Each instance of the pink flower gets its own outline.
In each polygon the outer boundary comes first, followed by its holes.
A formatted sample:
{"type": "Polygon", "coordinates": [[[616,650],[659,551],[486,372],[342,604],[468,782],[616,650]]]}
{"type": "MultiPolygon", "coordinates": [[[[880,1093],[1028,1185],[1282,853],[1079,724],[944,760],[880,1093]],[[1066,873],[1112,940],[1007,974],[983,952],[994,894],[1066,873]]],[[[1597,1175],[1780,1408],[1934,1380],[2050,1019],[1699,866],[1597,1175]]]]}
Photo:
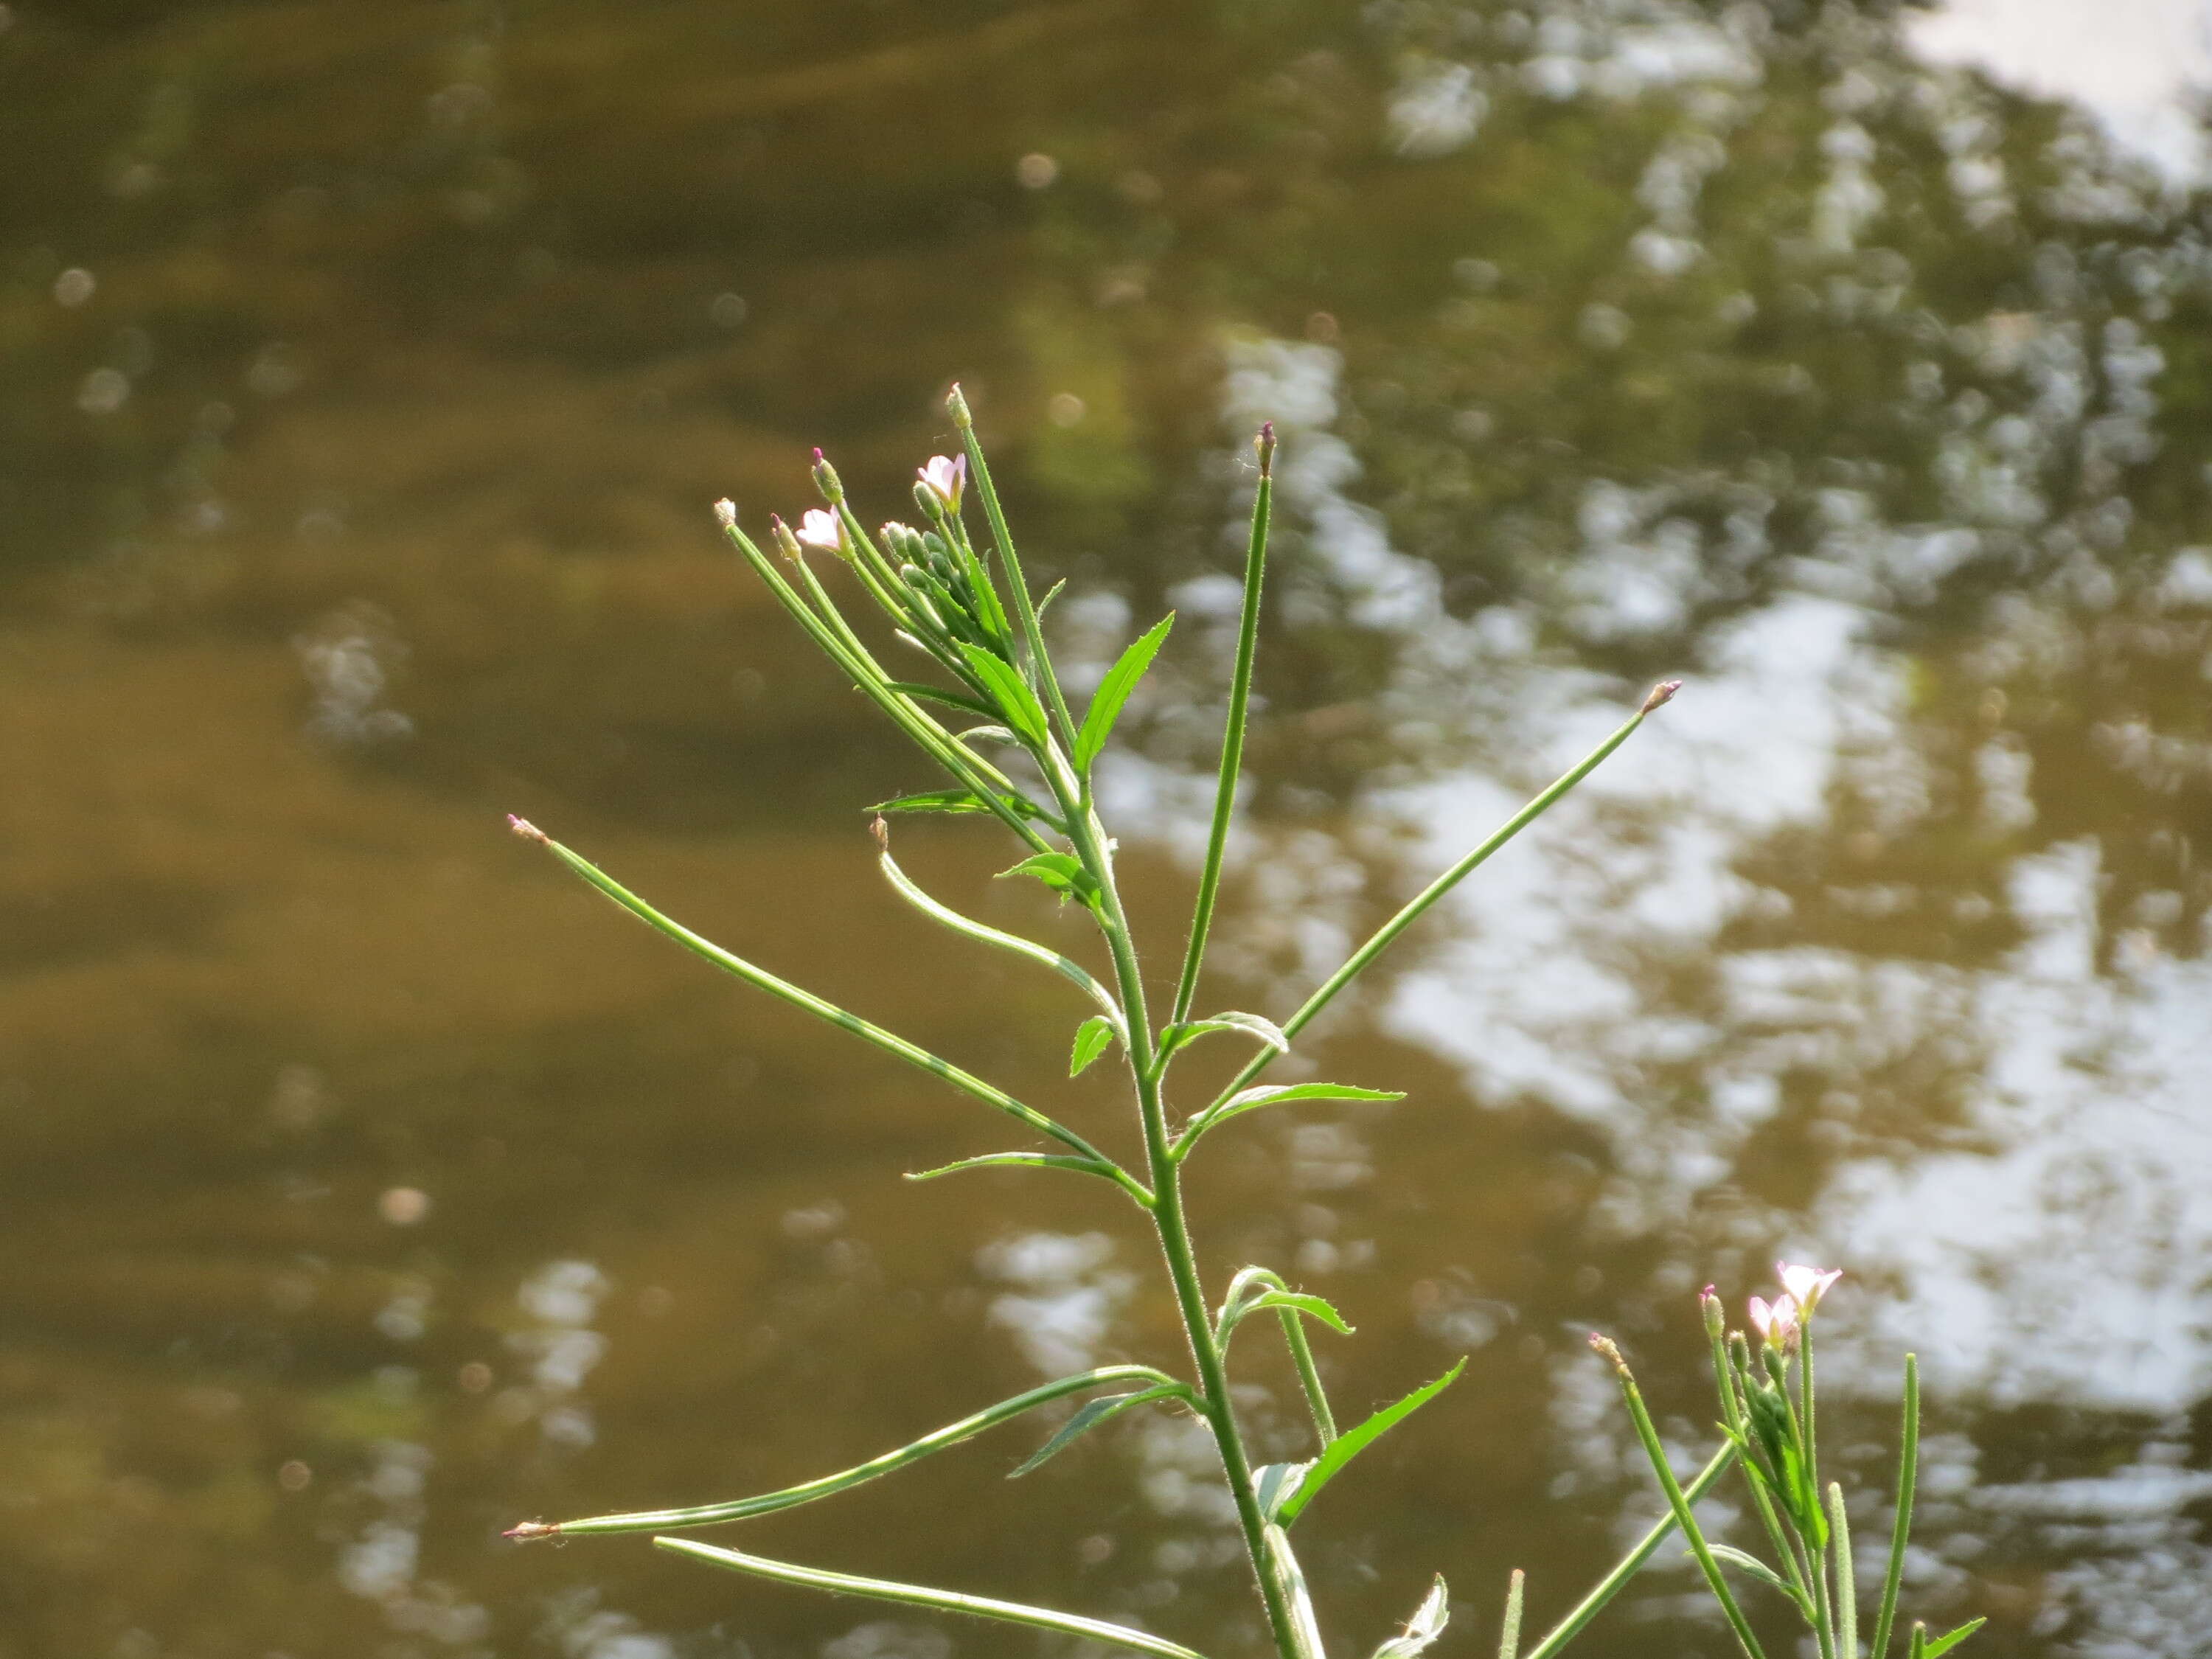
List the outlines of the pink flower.
{"type": "Polygon", "coordinates": [[[964,453],[957,457],[936,456],[917,471],[921,482],[944,505],[948,512],[957,512],[964,489],[967,465],[964,453]]]}
{"type": "Polygon", "coordinates": [[[1801,1314],[1797,1304],[1787,1293],[1771,1305],[1755,1295],[1749,1299],[1749,1320],[1768,1346],[1787,1352],[1795,1346],[1801,1314]]]}
{"type": "Polygon", "coordinates": [[[1823,1270],[1810,1267],[1782,1262],[1777,1264],[1778,1274],[1789,1297],[1796,1305],[1803,1317],[1809,1318],[1825,1291],[1842,1276],[1842,1269],[1823,1270]]]}
{"type": "Polygon", "coordinates": [[[835,514],[824,509],[811,509],[805,513],[797,538],[805,544],[831,552],[842,553],[843,545],[841,523],[835,514]]]}

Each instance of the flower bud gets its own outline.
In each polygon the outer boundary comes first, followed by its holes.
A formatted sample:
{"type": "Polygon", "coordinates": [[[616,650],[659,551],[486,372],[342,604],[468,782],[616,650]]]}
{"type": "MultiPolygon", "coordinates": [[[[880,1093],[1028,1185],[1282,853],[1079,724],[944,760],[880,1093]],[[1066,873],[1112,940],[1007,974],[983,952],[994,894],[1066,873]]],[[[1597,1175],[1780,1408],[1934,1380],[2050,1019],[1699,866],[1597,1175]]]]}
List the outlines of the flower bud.
{"type": "Polygon", "coordinates": [[[1271,477],[1272,461],[1277,447],[1277,442],[1273,421],[1263,423],[1255,442],[1261,477],[1264,479],[1271,477]]]}
{"type": "Polygon", "coordinates": [[[833,466],[826,459],[822,450],[817,447],[813,450],[812,477],[824,500],[834,505],[842,501],[844,494],[841,482],[833,466]]]}
{"type": "Polygon", "coordinates": [[[778,515],[771,514],[769,521],[772,536],[779,550],[787,558],[795,562],[801,557],[800,545],[789,527],[778,515]]]}
{"type": "Polygon", "coordinates": [[[972,428],[972,415],[959,386],[956,382],[951,389],[946,400],[947,410],[956,426],[963,431],[972,428]]]}
{"type": "Polygon", "coordinates": [[[1699,1292],[1699,1305],[1705,1329],[1710,1338],[1717,1340],[1723,1337],[1725,1331],[1725,1311],[1713,1285],[1709,1284],[1699,1292]]]}
{"type": "Polygon", "coordinates": [[[718,524],[726,530],[734,528],[737,521],[737,509],[733,501],[726,498],[714,502],[714,510],[718,524]]]}

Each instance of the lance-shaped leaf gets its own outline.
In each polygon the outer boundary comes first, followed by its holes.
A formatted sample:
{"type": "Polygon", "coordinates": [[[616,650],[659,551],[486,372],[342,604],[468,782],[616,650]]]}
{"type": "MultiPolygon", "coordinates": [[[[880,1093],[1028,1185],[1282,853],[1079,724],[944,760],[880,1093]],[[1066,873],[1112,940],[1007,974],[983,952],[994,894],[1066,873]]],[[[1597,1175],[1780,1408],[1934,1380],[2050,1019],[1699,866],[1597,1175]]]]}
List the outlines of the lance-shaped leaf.
{"type": "Polygon", "coordinates": [[[908,696],[933,702],[988,719],[994,717],[996,711],[980,700],[970,696],[920,682],[890,681],[888,689],[908,696]]]}
{"type": "Polygon", "coordinates": [[[1437,1574],[1431,1589],[1400,1634],[1383,1642],[1374,1652],[1373,1659],[1414,1659],[1435,1641],[1449,1623],[1449,1593],[1444,1578],[1437,1574]]]}
{"type": "Polygon", "coordinates": [[[835,1594],[896,1602],[1054,1632],[1168,1659],[1202,1659],[1194,1650],[1133,1628],[1039,1607],[939,1589],[863,1577],[751,1556],[685,1539],[655,1538],[655,1547],[721,1568],[835,1594]]]}
{"type": "Polygon", "coordinates": [[[1143,1365],[1127,1364],[1106,1367],[1060,1378],[1010,1398],[852,1468],[766,1494],[705,1506],[606,1515],[556,1523],[526,1522],[506,1534],[519,1539],[646,1531],[665,1531],[720,1524],[778,1511],[836,1495],[898,1470],[999,1425],[1068,1395],[1109,1383],[1139,1382],[1150,1387],[1185,1387],[1162,1371],[1143,1365]]]}
{"type": "Polygon", "coordinates": [[[1131,1408],[1145,1404],[1170,1399],[1190,1400],[1190,1390],[1181,1383],[1170,1383],[1137,1392],[1104,1396],[1086,1402],[1030,1457],[1009,1474],[1008,1479],[1023,1477],[1049,1460],[1079,1437],[1131,1408]]]}
{"type": "Polygon", "coordinates": [[[975,1156],[925,1170],[906,1173],[904,1180],[920,1182],[969,1170],[994,1168],[1060,1169],[1102,1177],[1120,1187],[1144,1207],[1152,1208],[1155,1195],[1127,1170],[1105,1161],[1068,1155],[1015,1151],[975,1156]]]}
{"type": "MultiPolygon", "coordinates": [[[[974,940],[1029,959],[1047,967],[1074,984],[1102,1008],[1112,1028],[1118,1032],[1122,1014],[1117,1001],[1107,988],[1079,963],[1046,945],[999,930],[954,911],[923,890],[903,872],[890,852],[888,830],[879,817],[873,826],[879,849],[879,867],[896,891],[916,908],[940,924],[974,940]]],[[[1062,854],[1037,854],[1037,858],[1063,858],[1062,854]]]]}
{"type": "Polygon", "coordinates": [[[1163,1060],[1201,1036],[1218,1032],[1237,1032],[1254,1037],[1277,1053],[1288,1053],[1289,1040],[1281,1029],[1261,1015],[1233,1011],[1196,1020],[1170,1024],[1162,1033],[1159,1054],[1163,1060]]]}
{"type": "Polygon", "coordinates": [[[1102,1014],[1091,1017],[1079,1025],[1071,1049],[1069,1074],[1071,1078],[1080,1075],[1104,1053],[1120,1033],[1115,1020],[1102,1014]]]}
{"type": "Polygon", "coordinates": [[[1273,1516],[1293,1494],[1314,1466],[1312,1460],[1273,1463],[1262,1466],[1254,1471],[1254,1492],[1263,1516],[1273,1516]]]}
{"type": "Polygon", "coordinates": [[[1097,884],[1080,861],[1073,855],[1057,852],[1044,852],[1030,855],[1015,866],[998,873],[1000,878],[1019,875],[1030,875],[1061,896],[1063,902],[1070,894],[1087,902],[1097,890],[1097,884]]]}
{"type": "Polygon", "coordinates": [[[1112,1162],[1079,1135],[987,1082],[911,1042],[732,953],[664,915],[577,854],[523,819],[509,819],[515,834],[544,846],[575,875],[636,918],[725,971],[921,1069],[1068,1146],[1079,1155],[1108,1164],[1112,1162]]]}
{"type": "Polygon", "coordinates": [[[963,658],[1009,726],[1031,745],[1042,748],[1049,742],[1047,715],[1036,693],[1016,669],[990,651],[963,641],[959,647],[963,658]]]}
{"type": "MultiPolygon", "coordinates": [[[[913,793],[876,804],[866,810],[878,815],[933,813],[939,814],[980,813],[993,811],[992,802],[969,788],[950,788],[913,793]]],[[[1018,794],[1000,793],[994,798],[1008,810],[1021,816],[1049,823],[1054,821],[1041,807],[1018,794]]]]}
{"type": "Polygon", "coordinates": [[[1937,1659],[1979,1630],[1987,1622],[1986,1618],[1978,1617],[1939,1637],[1929,1638],[1924,1637],[1924,1626],[1915,1625],[1915,1633],[1921,1638],[1918,1650],[1923,1659],[1937,1659]]]}
{"type": "MultiPolygon", "coordinates": [[[[1725,1545],[1714,1543],[1708,1546],[1715,1559],[1730,1565],[1782,1593],[1803,1610],[1805,1603],[1794,1587],[1765,1563],[1743,1551],[1725,1545]]],[[[1686,1550],[1684,1554],[1694,1554],[1686,1550]]]]}
{"type": "Polygon", "coordinates": [[[1379,1091],[1329,1083],[1313,1083],[1291,1085],[1261,1085],[1243,1091],[1196,1115],[1178,1137],[1178,1146],[1185,1146],[1229,1118],[1263,1108],[1295,1103],[1329,1100],[1357,1102],[1395,1102],[1407,1097],[1402,1091],[1379,1091]]]}
{"type": "Polygon", "coordinates": [[[1176,617],[1172,612],[1132,644],[1121,654],[1100,683],[1074,743],[1073,759],[1078,776],[1087,776],[1098,755],[1103,751],[1121,709],[1168,635],[1176,617]]]}
{"type": "Polygon", "coordinates": [[[1314,1464],[1313,1468],[1277,1510],[1277,1518],[1284,1527],[1289,1527],[1318,1492],[1357,1455],[1394,1426],[1449,1387],[1464,1370],[1464,1358],[1448,1373],[1377,1412],[1332,1442],[1314,1464]]]}

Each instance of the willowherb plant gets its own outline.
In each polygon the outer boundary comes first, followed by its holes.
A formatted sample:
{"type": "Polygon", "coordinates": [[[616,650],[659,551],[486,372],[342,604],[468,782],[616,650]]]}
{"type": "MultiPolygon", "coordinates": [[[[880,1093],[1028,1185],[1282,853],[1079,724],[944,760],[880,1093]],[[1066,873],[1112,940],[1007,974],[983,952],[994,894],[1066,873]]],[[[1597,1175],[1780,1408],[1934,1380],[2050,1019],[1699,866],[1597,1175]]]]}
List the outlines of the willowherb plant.
{"type": "MultiPolygon", "coordinates": [[[[1322,1638],[1290,1534],[1299,1516],[1356,1456],[1454,1382],[1466,1363],[1340,1431],[1307,1340],[1307,1323],[1349,1333],[1337,1310],[1261,1265],[1243,1267],[1211,1305],[1202,1285],[1182,1190],[1183,1166],[1209,1134],[1250,1111],[1317,1101],[1396,1101],[1398,1093],[1328,1082],[1268,1086],[1259,1079],[1313,1020],[1425,912],[1577,785],[1675,693],[1679,682],[1662,683],[1618,730],[1393,915],[1280,1024],[1249,1012],[1196,1012],[1245,738],[1267,544],[1275,435],[1262,427],[1240,621],[1209,836],[1176,984],[1164,1018],[1152,1012],[1093,789],[1094,771],[1123,708],[1170,633],[1172,614],[1127,647],[1077,718],[1056,672],[1039,621],[1046,607],[1027,584],[965,402],[956,386],[947,403],[964,452],[921,467],[913,496],[927,527],[889,522],[872,536],[853,513],[834,468],[815,451],[814,477],[827,503],[793,529],[770,519],[780,564],[744,533],[730,501],[715,508],[726,536],[793,618],[864,696],[948,776],[949,786],[874,807],[879,868],[899,896],[947,929],[1060,974],[1096,1006],[1073,1036],[1071,1076],[1115,1052],[1128,1077],[1142,1156],[1129,1163],[978,1076],[711,943],[662,915],[579,856],[519,818],[512,825],[623,908],[720,968],[939,1078],[1019,1123],[1046,1144],[975,1157],[909,1178],[1011,1166],[1069,1172],[1111,1182],[1151,1223],[1188,1343],[1189,1374],[1134,1364],[1090,1370],[1031,1389],[850,1469],[775,1492],[700,1507],[520,1524],[507,1535],[521,1539],[647,1531],[664,1534],[739,1521],[848,1492],[1054,1401],[1089,1395],[1012,1474],[1031,1471],[1086,1431],[1126,1412],[1155,1407],[1193,1413],[1212,1433],[1279,1659],[1322,1659],[1322,1638]],[[1104,981],[1060,951],[963,916],[920,889],[891,857],[886,817],[921,812],[991,816],[1025,849],[1012,868],[1079,905],[1097,927],[1111,964],[1104,981]],[[1228,1377],[1232,1338],[1255,1315],[1273,1316],[1299,1376],[1317,1444],[1310,1460],[1253,1468],[1228,1377]],[[932,661],[936,682],[896,678],[878,662],[807,561],[808,548],[833,554],[902,641],[932,661]],[[1170,1073],[1187,1046],[1212,1036],[1253,1045],[1231,1083],[1193,1111],[1170,1108],[1170,1073]],[[962,507],[971,479],[990,535],[986,547],[971,537],[962,507]]],[[[1726,1443],[1686,1489],[1668,1470],[1624,1364],[1624,1389],[1669,1500],[1669,1512],[1547,1635],[1521,1653],[1522,1574],[1509,1587],[1500,1659],[1549,1659],[1585,1627],[1680,1525],[1751,1659],[1764,1659],[1717,1567],[1721,1560],[1781,1589],[1816,1629],[1823,1659],[1857,1659],[1847,1532],[1838,1492],[1817,1499],[1808,1320],[1820,1289],[1790,1282],[1790,1342],[1804,1336],[1796,1400],[1788,1392],[1786,1347],[1770,1341],[1762,1370],[1714,1334],[1726,1443]],[[1689,1507],[1734,1463],[1742,1463],[1783,1568],[1705,1540],[1689,1507]]],[[[666,1534],[656,1545],[726,1569],[800,1585],[1042,1628],[1168,1659],[1200,1659],[1191,1650],[1154,1633],[1051,1609],[801,1566],[666,1534]]],[[[1908,1370],[1907,1428],[1896,1536],[1872,1654],[1884,1659],[1909,1517],[1917,1395],[1908,1370]]],[[[1374,1659],[1413,1659],[1444,1629],[1448,1595],[1441,1576],[1401,1632],[1382,1643],[1374,1659]]],[[[1966,1632],[1924,1644],[1929,1659],[1966,1632]]]]}

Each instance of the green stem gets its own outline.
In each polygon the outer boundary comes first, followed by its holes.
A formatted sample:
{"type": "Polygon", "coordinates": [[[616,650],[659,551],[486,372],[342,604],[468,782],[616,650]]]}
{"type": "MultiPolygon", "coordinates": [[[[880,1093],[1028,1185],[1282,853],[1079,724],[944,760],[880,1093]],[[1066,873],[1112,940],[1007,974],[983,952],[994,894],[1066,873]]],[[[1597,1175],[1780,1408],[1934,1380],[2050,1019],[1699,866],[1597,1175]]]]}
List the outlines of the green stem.
{"type": "Polygon", "coordinates": [[[1832,1483],[1826,1492],[1835,1580],[1834,1603],[1836,1613],[1835,1650],[1841,1659],[1861,1659],[1857,1639],[1855,1568],[1850,1540],[1848,1516],[1840,1483],[1832,1483]]]}
{"type": "MultiPolygon", "coordinates": [[[[1505,824],[1433,881],[1364,943],[1280,1027],[1285,1036],[1293,1038],[1415,921],[1510,841],[1568,793],[1633,733],[1649,715],[1671,698],[1680,682],[1669,681],[1654,689],[1638,712],[1583,759],[1528,803],[1505,824]]],[[[1252,1084],[1278,1054],[1271,1047],[1257,1053],[1216,1097],[1216,1107],[1252,1084]]]]}
{"type": "Polygon", "coordinates": [[[1255,493],[1245,570],[1242,611],[1209,840],[1171,1016],[1176,1024],[1188,1019],[1212,924],[1241,765],[1256,646],[1272,494],[1273,422],[1264,425],[1258,443],[1261,467],[1255,493]]]}
{"type": "Polygon", "coordinates": [[[1077,728],[1046,649],[1036,614],[1005,516],[963,398],[956,386],[948,401],[998,550],[1030,661],[1060,730],[1060,740],[1073,747],[1077,728]]]}
{"type": "Polygon", "coordinates": [[[1300,1316],[1292,1309],[1282,1308],[1277,1310],[1287,1345],[1293,1358],[1305,1394],[1323,1450],[1338,1437],[1338,1431],[1300,1316]]]}

